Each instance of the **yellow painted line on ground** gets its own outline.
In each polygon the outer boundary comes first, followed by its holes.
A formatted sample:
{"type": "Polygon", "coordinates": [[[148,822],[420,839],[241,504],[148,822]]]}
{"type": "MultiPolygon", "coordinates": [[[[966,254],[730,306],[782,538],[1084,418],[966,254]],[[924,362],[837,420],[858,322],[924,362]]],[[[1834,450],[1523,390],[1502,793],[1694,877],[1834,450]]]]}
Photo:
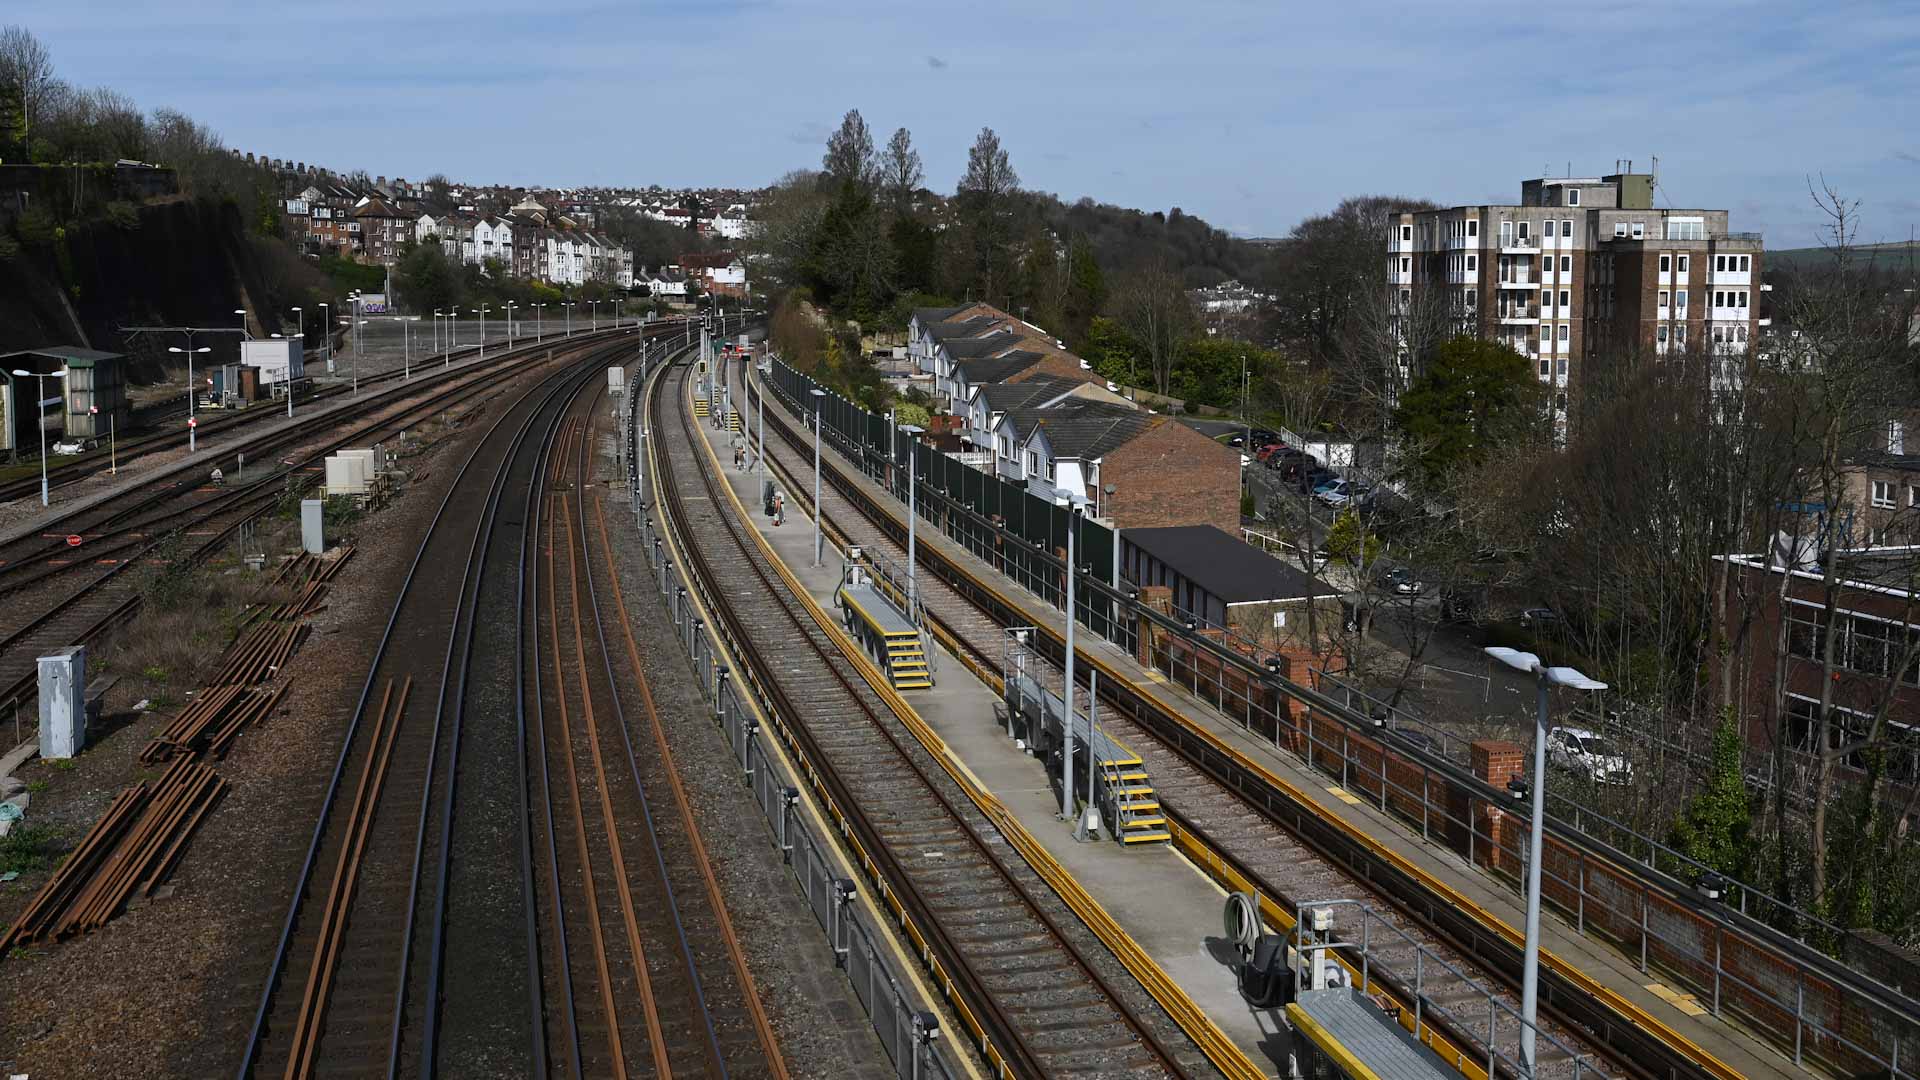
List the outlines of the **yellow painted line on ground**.
{"type": "Polygon", "coordinates": [[[1329,786],[1324,789],[1349,805],[1360,805],[1363,801],[1338,786],[1329,786]]]}
{"type": "MultiPolygon", "coordinates": [[[[1132,939],[1106,911],[970,771],[959,764],[943,740],[908,703],[795,576],[756,527],[730,484],[722,483],[730,501],[767,558],[818,625],[892,711],[1029,864],[1103,942],[1224,1075],[1235,1080],[1265,1080],[1266,1072],[1255,1065],[1169,975],[1132,939]]],[[[699,440],[717,471],[721,460],[705,438],[699,440]]]]}
{"type": "Polygon", "coordinates": [[[1285,1010],[1292,1026],[1306,1036],[1317,1047],[1331,1058],[1343,1075],[1353,1080],[1381,1080],[1378,1074],[1352,1053],[1321,1025],[1310,1016],[1296,1003],[1289,1003],[1285,1010]]]}
{"type": "Polygon", "coordinates": [[[1710,1011],[1701,1006],[1695,994],[1679,992],[1659,982],[1646,984],[1645,989],[1673,1005],[1685,1014],[1692,1016],[1705,1015],[1710,1011]]]}
{"type": "MultiPolygon", "coordinates": [[[[1602,1002],[1627,1022],[1649,1031],[1720,1080],[1744,1080],[1741,1073],[1622,994],[1599,982],[1573,963],[1546,949],[1540,951],[1542,962],[1581,991],[1602,1002]]],[[[1206,728],[1187,719],[1176,705],[1159,696],[1134,675],[1122,671],[1089,650],[1079,658],[1099,670],[1103,678],[1118,681],[1174,719],[1229,760],[1304,807],[1314,808],[1316,802],[1302,788],[1283,778],[1206,728]]],[[[1455,906],[1518,949],[1525,943],[1522,933],[1448,883],[1426,872],[1422,867],[1339,816],[1327,814],[1322,817],[1433,894],[1455,906]]],[[[943,552],[942,556],[973,585],[1011,611],[1026,611],[1029,604],[978,576],[955,556],[943,552]]],[[[1147,683],[1172,684],[1148,668],[1141,673],[1147,683]]],[[[1036,622],[1037,628],[1059,639],[1052,627],[1036,622]]],[[[877,503],[895,522],[892,507],[877,503]]],[[[766,385],[750,374],[764,394],[766,385]]]]}

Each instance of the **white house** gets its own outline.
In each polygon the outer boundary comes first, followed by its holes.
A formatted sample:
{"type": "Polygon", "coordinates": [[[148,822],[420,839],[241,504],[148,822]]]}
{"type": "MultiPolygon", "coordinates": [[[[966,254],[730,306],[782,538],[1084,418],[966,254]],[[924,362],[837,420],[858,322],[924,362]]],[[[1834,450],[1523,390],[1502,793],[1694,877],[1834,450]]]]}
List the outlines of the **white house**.
{"type": "Polygon", "coordinates": [[[513,227],[509,219],[491,216],[473,224],[472,258],[468,261],[484,265],[487,260],[498,260],[510,273],[514,265],[513,246],[513,227]]]}

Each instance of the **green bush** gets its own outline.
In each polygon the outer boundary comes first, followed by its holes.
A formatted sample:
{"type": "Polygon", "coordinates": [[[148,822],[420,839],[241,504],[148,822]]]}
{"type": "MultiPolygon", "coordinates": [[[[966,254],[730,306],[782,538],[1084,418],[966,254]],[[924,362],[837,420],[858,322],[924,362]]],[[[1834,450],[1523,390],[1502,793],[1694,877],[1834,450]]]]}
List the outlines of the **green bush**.
{"type": "Polygon", "coordinates": [[[46,868],[55,862],[56,844],[53,832],[49,827],[21,822],[16,824],[6,836],[0,838],[0,872],[28,872],[46,868]]]}
{"type": "Polygon", "coordinates": [[[48,246],[54,241],[59,231],[56,222],[52,216],[43,210],[33,209],[19,216],[15,224],[15,233],[22,243],[37,246],[48,246]]]}
{"type": "Polygon", "coordinates": [[[122,200],[116,200],[108,203],[105,209],[106,220],[114,227],[126,231],[134,231],[139,229],[141,224],[138,211],[133,203],[122,200]]]}

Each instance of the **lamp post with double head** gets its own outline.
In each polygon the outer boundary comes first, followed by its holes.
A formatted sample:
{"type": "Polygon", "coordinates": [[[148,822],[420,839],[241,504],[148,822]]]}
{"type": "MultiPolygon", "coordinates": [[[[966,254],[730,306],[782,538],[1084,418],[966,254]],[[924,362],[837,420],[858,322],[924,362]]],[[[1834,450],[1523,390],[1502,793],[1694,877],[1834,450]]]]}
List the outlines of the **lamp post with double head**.
{"type": "Polygon", "coordinates": [[[813,566],[818,567],[822,565],[823,544],[822,539],[820,506],[821,430],[821,404],[826,392],[816,387],[811,390],[815,405],[814,424],[814,491],[813,508],[814,530],[814,555],[813,566]]]}
{"type": "Polygon", "coordinates": [[[485,355],[486,327],[486,314],[489,308],[488,304],[483,303],[477,308],[472,310],[479,316],[480,328],[480,337],[478,358],[484,361],[485,355]]]}
{"type": "Polygon", "coordinates": [[[194,331],[186,331],[188,339],[188,347],[169,346],[168,353],[185,355],[187,366],[187,388],[189,403],[189,452],[197,451],[196,438],[197,421],[195,416],[197,396],[197,387],[193,370],[193,357],[211,352],[211,348],[205,346],[194,348],[192,342],[194,331]]]}
{"type": "Polygon", "coordinates": [[[46,378],[64,379],[69,373],[69,368],[63,367],[54,372],[32,372],[16,369],[10,373],[17,377],[32,377],[36,379],[36,403],[33,413],[40,437],[41,481],[41,499],[43,508],[49,506],[49,487],[47,454],[44,421],[44,411],[49,401],[44,392],[44,382],[46,378]]]}
{"type": "Polygon", "coordinates": [[[511,348],[514,336],[514,329],[513,312],[517,306],[517,302],[510,301],[505,304],[507,315],[507,336],[509,349],[511,348]]]}
{"type": "Polygon", "coordinates": [[[566,310],[566,324],[565,337],[571,338],[571,310],[574,305],[572,301],[562,302],[561,306],[566,310]]]}
{"type": "Polygon", "coordinates": [[[330,304],[321,302],[318,306],[322,309],[323,339],[323,346],[327,373],[331,375],[334,370],[334,364],[331,343],[331,333],[332,327],[330,315],[330,304]]]}
{"type": "Polygon", "coordinates": [[[543,308],[548,305],[543,302],[532,305],[536,311],[536,345],[541,342],[543,330],[543,308]]]}
{"type": "Polygon", "coordinates": [[[1537,1076],[1538,969],[1540,938],[1542,852],[1546,787],[1546,744],[1550,690],[1554,685],[1587,692],[1606,690],[1608,684],[1591,678],[1571,667],[1546,666],[1536,654],[1494,645],[1483,650],[1488,656],[1536,678],[1537,696],[1531,781],[1531,816],[1527,869],[1525,936],[1523,962],[1521,1057],[1525,1075],[1537,1076]]]}

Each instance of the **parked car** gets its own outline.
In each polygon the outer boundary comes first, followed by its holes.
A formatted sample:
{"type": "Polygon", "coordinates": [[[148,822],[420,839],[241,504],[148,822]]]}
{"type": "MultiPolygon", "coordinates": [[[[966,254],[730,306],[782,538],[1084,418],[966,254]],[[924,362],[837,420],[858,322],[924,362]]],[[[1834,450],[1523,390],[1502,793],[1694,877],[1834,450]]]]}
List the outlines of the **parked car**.
{"type": "Polygon", "coordinates": [[[1410,568],[1403,566],[1398,566],[1387,569],[1379,575],[1378,582],[1381,588],[1396,595],[1407,596],[1418,596],[1424,589],[1424,583],[1420,581],[1410,568]]]}
{"type": "Polygon", "coordinates": [[[1349,480],[1343,480],[1336,484],[1316,490],[1315,497],[1330,506],[1340,508],[1358,504],[1370,494],[1371,489],[1361,482],[1349,480]]]}
{"type": "Polygon", "coordinates": [[[1317,573],[1326,567],[1332,560],[1332,553],[1322,546],[1309,550],[1303,547],[1296,549],[1296,558],[1309,567],[1311,571],[1317,573]]]}
{"type": "Polygon", "coordinates": [[[53,444],[52,453],[56,455],[77,455],[83,453],[89,448],[86,441],[82,439],[62,439],[53,444]]]}
{"type": "Polygon", "coordinates": [[[1345,482],[1343,478],[1327,469],[1325,477],[1313,485],[1312,492],[1316,496],[1325,490],[1330,489],[1345,482]]]}
{"type": "Polygon", "coordinates": [[[1255,455],[1258,460],[1266,462],[1279,453],[1288,449],[1283,443],[1273,442],[1262,445],[1255,455]]]}
{"type": "Polygon", "coordinates": [[[1279,470],[1285,469],[1288,465],[1301,462],[1311,461],[1310,457],[1300,450],[1288,447],[1283,447],[1267,457],[1266,462],[1270,469],[1279,470]]]}
{"type": "Polygon", "coordinates": [[[1247,454],[1243,453],[1239,455],[1240,459],[1240,466],[1243,471],[1251,462],[1252,460],[1247,454]]]}
{"type": "Polygon", "coordinates": [[[1523,629],[1535,632],[1557,629],[1560,624],[1560,617],[1556,611],[1547,607],[1531,607],[1521,611],[1518,616],[1518,621],[1523,629]]]}
{"type": "Polygon", "coordinates": [[[1567,727],[1554,727],[1549,733],[1547,747],[1549,764],[1602,784],[1624,785],[1632,782],[1632,766],[1622,751],[1590,730],[1567,727]]]}
{"type": "Polygon", "coordinates": [[[1318,466],[1302,470],[1296,482],[1297,490],[1303,494],[1310,494],[1318,487],[1331,482],[1337,482],[1340,478],[1330,470],[1318,466]]]}

